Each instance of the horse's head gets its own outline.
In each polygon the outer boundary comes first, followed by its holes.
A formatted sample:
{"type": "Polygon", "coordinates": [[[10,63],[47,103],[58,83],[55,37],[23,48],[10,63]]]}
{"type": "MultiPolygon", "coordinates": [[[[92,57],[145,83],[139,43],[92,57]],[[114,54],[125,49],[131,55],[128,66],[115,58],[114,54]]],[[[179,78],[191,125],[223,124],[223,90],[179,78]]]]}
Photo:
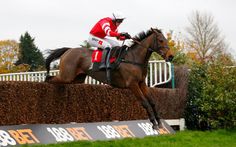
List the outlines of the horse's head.
{"type": "Polygon", "coordinates": [[[170,62],[170,60],[171,62],[174,56],[173,53],[170,49],[168,45],[168,41],[167,40],[160,30],[151,28],[151,29],[153,33],[153,38],[152,47],[153,51],[154,51],[161,55],[165,60],[170,62]]]}

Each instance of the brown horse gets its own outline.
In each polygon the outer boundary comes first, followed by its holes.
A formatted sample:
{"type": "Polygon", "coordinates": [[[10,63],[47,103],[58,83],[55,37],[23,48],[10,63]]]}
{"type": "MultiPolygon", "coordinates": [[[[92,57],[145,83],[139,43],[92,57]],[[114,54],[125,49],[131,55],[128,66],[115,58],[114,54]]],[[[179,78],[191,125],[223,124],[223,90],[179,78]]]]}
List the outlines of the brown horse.
{"type": "MultiPolygon", "coordinates": [[[[151,29],[146,32],[142,32],[133,38],[133,45],[127,49],[126,53],[123,56],[118,67],[111,71],[111,78],[110,85],[120,88],[126,88],[130,89],[146,110],[150,120],[153,125],[153,129],[157,129],[157,127],[162,127],[160,119],[155,103],[151,97],[151,95],[145,82],[145,80],[147,73],[148,62],[150,57],[153,52],[157,52],[159,54],[165,59],[169,61],[173,58],[172,52],[170,50],[167,43],[167,40],[159,29],[151,29]]],[[[88,75],[95,79],[107,84],[106,71],[98,71],[94,72],[90,68],[92,64],[91,59],[92,50],[84,47],[79,48],[62,48],[54,50],[47,58],[46,61],[47,74],[49,75],[50,63],[55,60],[60,58],[59,75],[51,77],[51,76],[46,78],[46,81],[50,83],[82,83],[85,81],[85,77],[88,75]]]]}

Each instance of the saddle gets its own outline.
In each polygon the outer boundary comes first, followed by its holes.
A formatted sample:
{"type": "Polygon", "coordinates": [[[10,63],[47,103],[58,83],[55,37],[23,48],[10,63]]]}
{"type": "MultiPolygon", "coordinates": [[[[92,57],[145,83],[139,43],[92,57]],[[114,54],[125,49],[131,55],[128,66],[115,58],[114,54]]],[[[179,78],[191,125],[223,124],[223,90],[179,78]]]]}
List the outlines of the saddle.
{"type": "MultiPolygon", "coordinates": [[[[126,53],[128,46],[125,45],[120,47],[116,46],[118,47],[113,47],[111,51],[110,59],[111,69],[114,70],[118,68],[120,63],[123,58],[125,53],[126,53]]],[[[92,67],[92,71],[100,71],[99,67],[101,63],[103,51],[104,50],[99,48],[95,50],[94,50],[92,54],[92,61],[93,65],[92,67]]]]}

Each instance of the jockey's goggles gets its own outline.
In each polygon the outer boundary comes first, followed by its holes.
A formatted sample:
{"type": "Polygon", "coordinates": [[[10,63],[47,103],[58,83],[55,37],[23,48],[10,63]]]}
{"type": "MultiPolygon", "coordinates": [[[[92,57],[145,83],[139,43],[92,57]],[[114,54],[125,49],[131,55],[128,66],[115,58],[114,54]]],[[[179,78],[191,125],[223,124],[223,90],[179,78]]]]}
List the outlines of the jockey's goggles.
{"type": "Polygon", "coordinates": [[[116,19],[117,24],[118,23],[122,23],[124,19],[116,19]]]}

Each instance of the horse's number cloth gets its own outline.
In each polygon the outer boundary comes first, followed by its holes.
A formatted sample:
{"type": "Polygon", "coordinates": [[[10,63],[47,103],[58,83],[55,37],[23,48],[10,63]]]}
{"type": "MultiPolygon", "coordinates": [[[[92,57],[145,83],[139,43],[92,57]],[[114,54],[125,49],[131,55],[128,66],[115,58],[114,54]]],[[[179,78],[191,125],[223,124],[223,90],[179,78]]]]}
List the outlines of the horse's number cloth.
{"type": "MultiPolygon", "coordinates": [[[[93,64],[95,62],[101,62],[102,58],[102,50],[94,50],[92,54],[92,60],[93,64]]],[[[110,63],[113,63],[115,61],[115,57],[111,57],[110,59],[110,63]]]]}

